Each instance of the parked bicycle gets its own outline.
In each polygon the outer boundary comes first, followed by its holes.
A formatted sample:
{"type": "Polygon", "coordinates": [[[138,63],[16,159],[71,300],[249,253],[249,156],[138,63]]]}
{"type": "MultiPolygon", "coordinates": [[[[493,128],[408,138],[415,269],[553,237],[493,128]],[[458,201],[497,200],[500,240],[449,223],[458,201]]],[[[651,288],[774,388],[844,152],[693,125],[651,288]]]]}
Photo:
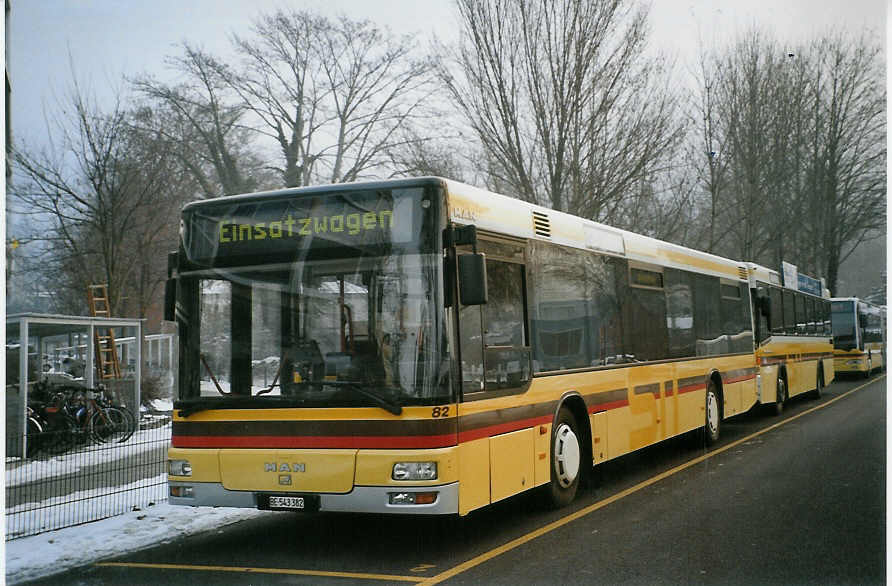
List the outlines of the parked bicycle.
{"type": "Polygon", "coordinates": [[[32,455],[41,452],[56,454],[62,453],[75,446],[90,443],[121,443],[127,441],[137,429],[138,423],[131,411],[122,405],[115,405],[104,388],[90,389],[68,385],[52,385],[41,381],[35,387],[34,399],[29,403],[29,441],[28,454],[32,455]]]}

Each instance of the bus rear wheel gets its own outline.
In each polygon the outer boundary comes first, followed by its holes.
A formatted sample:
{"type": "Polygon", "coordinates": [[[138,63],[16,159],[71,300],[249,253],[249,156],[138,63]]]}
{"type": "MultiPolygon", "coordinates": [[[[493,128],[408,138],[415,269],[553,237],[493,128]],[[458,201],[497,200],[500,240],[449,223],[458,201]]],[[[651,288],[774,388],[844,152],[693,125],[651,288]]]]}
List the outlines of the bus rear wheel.
{"type": "Polygon", "coordinates": [[[720,399],[714,381],[710,380],[707,385],[705,401],[705,419],[704,432],[705,442],[708,447],[718,442],[720,434],[721,424],[721,412],[720,399]]]}
{"type": "Polygon", "coordinates": [[[583,451],[580,442],[577,422],[571,411],[563,406],[559,412],[553,428],[551,444],[552,465],[551,470],[551,478],[548,489],[551,504],[556,508],[566,506],[575,498],[580,478],[583,451]]]}
{"type": "Polygon", "coordinates": [[[777,380],[777,386],[776,401],[774,407],[774,413],[778,415],[782,414],[787,397],[786,386],[785,379],[780,375],[777,380]]]}
{"type": "Polygon", "coordinates": [[[812,399],[820,399],[822,395],[824,386],[823,377],[822,367],[819,363],[815,390],[812,393],[812,399]]]}

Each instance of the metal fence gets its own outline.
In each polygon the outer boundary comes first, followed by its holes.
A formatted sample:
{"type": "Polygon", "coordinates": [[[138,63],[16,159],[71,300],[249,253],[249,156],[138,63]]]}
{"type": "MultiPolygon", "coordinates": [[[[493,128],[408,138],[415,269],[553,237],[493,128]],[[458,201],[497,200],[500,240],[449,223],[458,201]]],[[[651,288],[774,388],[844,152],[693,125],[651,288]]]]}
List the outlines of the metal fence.
{"type": "Polygon", "coordinates": [[[30,452],[28,457],[6,457],[6,541],[106,518],[167,500],[167,477],[166,460],[171,428],[169,415],[159,414],[142,418],[139,430],[123,442],[93,443],[85,442],[63,448],[48,435],[7,437],[7,444],[26,441],[32,447],[11,453],[30,452]]]}

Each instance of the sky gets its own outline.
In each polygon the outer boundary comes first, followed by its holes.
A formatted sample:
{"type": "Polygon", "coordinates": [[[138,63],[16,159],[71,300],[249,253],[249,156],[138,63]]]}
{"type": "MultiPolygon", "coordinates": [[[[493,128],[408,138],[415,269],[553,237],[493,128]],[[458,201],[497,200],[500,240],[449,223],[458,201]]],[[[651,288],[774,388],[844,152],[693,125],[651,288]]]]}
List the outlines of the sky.
{"type": "MultiPolygon", "coordinates": [[[[331,16],[341,14],[372,20],[398,34],[434,35],[447,42],[457,39],[456,18],[451,0],[222,0],[11,0],[7,61],[12,87],[12,127],[16,140],[43,141],[46,135],[45,112],[52,112],[71,84],[73,69],[78,80],[101,99],[120,87],[122,76],[148,72],[165,79],[164,57],[178,53],[177,44],[187,41],[220,56],[230,55],[229,34],[247,31],[257,14],[273,12],[278,8],[306,9],[331,16]]],[[[677,57],[682,70],[692,63],[701,47],[719,46],[753,24],[767,29],[792,46],[833,26],[842,26],[854,31],[871,26],[884,41],[886,32],[886,0],[653,0],[651,8],[652,48],[677,57]]]]}

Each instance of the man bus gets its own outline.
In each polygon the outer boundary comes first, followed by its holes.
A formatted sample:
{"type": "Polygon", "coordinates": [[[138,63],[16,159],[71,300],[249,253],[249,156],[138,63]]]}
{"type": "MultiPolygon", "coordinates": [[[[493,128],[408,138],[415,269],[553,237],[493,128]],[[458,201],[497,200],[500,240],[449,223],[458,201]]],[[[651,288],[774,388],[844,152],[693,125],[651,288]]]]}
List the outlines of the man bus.
{"type": "Polygon", "coordinates": [[[759,382],[759,402],[773,407],[780,414],[785,404],[790,398],[807,393],[814,397],[820,397],[824,387],[835,378],[829,293],[820,282],[804,275],[786,274],[782,284],[781,273],[750,262],[748,266],[753,284],[753,298],[756,338],[756,359],[760,369],[759,382]]]}
{"type": "Polygon", "coordinates": [[[169,459],[171,504],[415,514],[464,514],[524,491],[536,488],[557,507],[573,500],[581,476],[597,464],[695,429],[710,443],[717,441],[723,420],[748,410],[758,402],[749,270],[741,263],[617,229],[445,179],[421,178],[283,190],[195,202],[183,209],[181,244],[170,265],[168,316],[177,318],[180,341],[179,382],[169,459]]]}
{"type": "Polygon", "coordinates": [[[849,374],[859,374],[867,378],[876,369],[885,368],[885,309],[860,299],[852,298],[832,298],[832,323],[834,342],[835,368],[837,372],[849,374]]]}

